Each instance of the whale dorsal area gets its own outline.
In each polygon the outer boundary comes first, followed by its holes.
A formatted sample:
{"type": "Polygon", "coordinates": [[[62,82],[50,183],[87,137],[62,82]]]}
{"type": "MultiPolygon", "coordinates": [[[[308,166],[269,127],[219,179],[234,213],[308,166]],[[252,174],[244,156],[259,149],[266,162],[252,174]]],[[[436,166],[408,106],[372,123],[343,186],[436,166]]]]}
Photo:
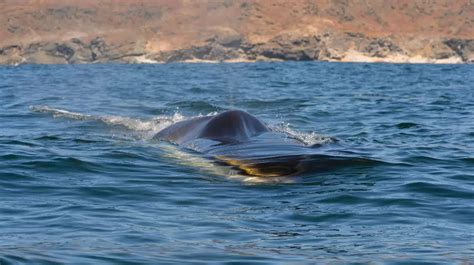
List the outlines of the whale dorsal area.
{"type": "Polygon", "coordinates": [[[237,110],[231,110],[212,116],[199,117],[176,123],[160,131],[155,137],[156,138],[173,142],[180,144],[197,139],[209,139],[225,143],[234,142],[241,142],[246,140],[253,136],[269,131],[267,127],[255,117],[243,111],[237,110]]]}

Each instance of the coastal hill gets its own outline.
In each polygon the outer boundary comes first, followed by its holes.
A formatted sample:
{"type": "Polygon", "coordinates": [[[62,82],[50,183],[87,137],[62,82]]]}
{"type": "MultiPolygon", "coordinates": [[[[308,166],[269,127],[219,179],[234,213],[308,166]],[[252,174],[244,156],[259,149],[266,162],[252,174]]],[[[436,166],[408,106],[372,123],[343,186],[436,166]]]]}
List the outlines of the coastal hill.
{"type": "Polygon", "coordinates": [[[474,62],[474,0],[402,0],[392,1],[370,0],[192,0],[21,0],[0,0],[0,64],[43,63],[94,63],[111,62],[144,63],[161,62],[289,60],[308,60],[376,62],[453,63],[474,62]]]}

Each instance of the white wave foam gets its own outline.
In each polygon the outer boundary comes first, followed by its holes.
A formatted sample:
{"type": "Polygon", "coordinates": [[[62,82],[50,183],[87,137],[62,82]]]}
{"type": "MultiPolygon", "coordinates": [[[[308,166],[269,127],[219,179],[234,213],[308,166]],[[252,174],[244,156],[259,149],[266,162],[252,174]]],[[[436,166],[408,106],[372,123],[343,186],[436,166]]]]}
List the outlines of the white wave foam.
{"type": "Polygon", "coordinates": [[[69,111],[61,109],[52,108],[48,106],[30,106],[30,110],[35,112],[46,113],[50,113],[55,117],[64,117],[73,119],[84,120],[94,119],[95,118],[91,115],[83,114],[69,111]]]}
{"type": "Polygon", "coordinates": [[[107,115],[98,115],[98,116],[80,113],[57,108],[52,108],[48,106],[31,106],[29,110],[36,112],[52,114],[54,118],[66,118],[80,120],[93,120],[105,123],[106,125],[122,126],[129,130],[140,132],[144,138],[151,138],[158,132],[164,128],[179,121],[187,119],[184,116],[177,112],[170,116],[166,116],[164,115],[155,117],[150,120],[145,120],[126,117],[107,115]]]}
{"type": "Polygon", "coordinates": [[[300,132],[296,131],[291,128],[289,123],[278,123],[280,124],[273,125],[269,125],[269,126],[272,131],[282,133],[286,135],[290,138],[297,140],[305,144],[310,146],[320,144],[326,144],[335,142],[335,139],[331,137],[318,134],[315,132],[306,133],[304,132],[300,132]]]}

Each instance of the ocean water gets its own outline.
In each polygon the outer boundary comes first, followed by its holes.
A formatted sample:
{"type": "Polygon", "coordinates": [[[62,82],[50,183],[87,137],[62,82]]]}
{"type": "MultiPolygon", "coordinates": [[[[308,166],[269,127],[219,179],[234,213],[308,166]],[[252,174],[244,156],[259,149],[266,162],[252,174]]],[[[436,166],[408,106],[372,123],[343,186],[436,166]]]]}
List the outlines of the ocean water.
{"type": "Polygon", "coordinates": [[[474,65],[428,65],[286,62],[276,63],[126,65],[29,65],[0,68],[0,264],[151,264],[184,263],[309,264],[315,263],[474,264],[474,65]],[[255,115],[274,130],[310,145],[334,146],[375,163],[364,164],[352,163],[288,178],[249,178],[198,154],[151,138],[159,131],[174,122],[202,115],[211,115],[229,109],[241,109],[255,115]]]}

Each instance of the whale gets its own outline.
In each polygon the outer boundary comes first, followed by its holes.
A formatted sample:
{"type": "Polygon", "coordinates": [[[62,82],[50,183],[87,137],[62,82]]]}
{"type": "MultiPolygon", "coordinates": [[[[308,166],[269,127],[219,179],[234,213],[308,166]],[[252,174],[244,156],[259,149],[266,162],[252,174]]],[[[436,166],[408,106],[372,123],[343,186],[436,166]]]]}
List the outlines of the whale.
{"type": "Polygon", "coordinates": [[[260,177],[277,177],[301,175],[305,173],[326,170],[339,167],[345,164],[361,163],[366,161],[358,158],[338,155],[328,154],[328,149],[321,145],[308,145],[297,139],[289,137],[283,133],[273,131],[263,122],[254,116],[242,110],[229,110],[214,115],[197,117],[175,123],[159,131],[153,138],[160,141],[167,141],[191,152],[200,154],[215,163],[231,167],[244,175],[260,177]]]}
{"type": "MultiPolygon", "coordinates": [[[[165,156],[185,165],[197,166],[213,174],[231,176],[235,174],[228,175],[228,169],[234,170],[246,177],[250,177],[252,181],[258,178],[264,182],[278,182],[279,178],[263,179],[258,177],[283,177],[284,182],[290,177],[349,167],[370,166],[380,164],[386,164],[387,162],[367,157],[366,153],[339,144],[339,140],[331,137],[322,137],[322,141],[315,144],[307,144],[301,138],[280,130],[275,130],[256,117],[242,110],[228,110],[217,114],[194,117],[169,124],[169,118],[157,122],[167,124],[152,136],[152,141],[166,142],[159,147],[163,149],[165,156]],[[220,164],[225,167],[213,167],[220,164]]],[[[79,120],[94,120],[110,125],[121,125],[128,129],[134,130],[137,120],[118,116],[96,116],[43,106],[31,107],[32,111],[43,113],[50,113],[57,117],[64,117],[79,120]]]]}

